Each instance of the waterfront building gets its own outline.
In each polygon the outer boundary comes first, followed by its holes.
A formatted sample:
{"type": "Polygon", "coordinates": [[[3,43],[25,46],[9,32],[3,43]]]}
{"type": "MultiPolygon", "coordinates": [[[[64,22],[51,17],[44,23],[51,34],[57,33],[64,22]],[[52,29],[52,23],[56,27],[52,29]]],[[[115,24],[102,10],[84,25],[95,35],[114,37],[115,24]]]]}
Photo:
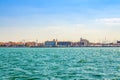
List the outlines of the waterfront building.
{"type": "Polygon", "coordinates": [[[61,42],[57,42],[57,45],[60,47],[68,47],[72,46],[72,42],[68,41],[59,41],[61,42]]]}
{"type": "Polygon", "coordinates": [[[15,47],[16,45],[16,43],[11,41],[10,41],[6,43],[5,42],[6,47],[15,47]]]}
{"type": "Polygon", "coordinates": [[[79,47],[80,43],[81,42],[72,42],[72,47],[79,47]]]}
{"type": "Polygon", "coordinates": [[[22,42],[16,42],[15,46],[16,44],[16,47],[25,47],[24,43],[22,42]]]}
{"type": "Polygon", "coordinates": [[[80,38],[80,46],[89,46],[89,41],[86,39],[84,39],[80,38]]]}
{"type": "Polygon", "coordinates": [[[25,47],[35,47],[36,43],[37,42],[26,42],[25,45],[25,47]]]}
{"type": "Polygon", "coordinates": [[[120,46],[120,41],[117,41],[117,46],[120,46]]]}
{"type": "Polygon", "coordinates": [[[43,47],[44,45],[44,43],[37,43],[37,47],[43,47]]]}
{"type": "Polygon", "coordinates": [[[4,42],[0,42],[0,47],[6,47],[5,43],[4,42]]]}
{"type": "Polygon", "coordinates": [[[120,44],[120,41],[117,41],[117,44],[120,44]]]}
{"type": "Polygon", "coordinates": [[[45,46],[48,47],[56,47],[57,45],[57,40],[54,39],[53,41],[45,41],[45,46]]]}

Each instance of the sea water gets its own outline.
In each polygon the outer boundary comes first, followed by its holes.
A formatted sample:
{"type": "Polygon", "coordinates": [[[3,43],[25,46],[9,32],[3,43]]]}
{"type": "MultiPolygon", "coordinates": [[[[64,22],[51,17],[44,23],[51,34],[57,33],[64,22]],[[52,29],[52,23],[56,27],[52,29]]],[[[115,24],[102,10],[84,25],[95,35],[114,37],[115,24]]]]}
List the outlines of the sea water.
{"type": "Polygon", "coordinates": [[[84,48],[80,47],[78,48],[0,48],[0,80],[113,80],[120,80],[120,48],[111,47],[109,48],[106,47],[102,48],[98,47],[94,48],[84,48]]]}

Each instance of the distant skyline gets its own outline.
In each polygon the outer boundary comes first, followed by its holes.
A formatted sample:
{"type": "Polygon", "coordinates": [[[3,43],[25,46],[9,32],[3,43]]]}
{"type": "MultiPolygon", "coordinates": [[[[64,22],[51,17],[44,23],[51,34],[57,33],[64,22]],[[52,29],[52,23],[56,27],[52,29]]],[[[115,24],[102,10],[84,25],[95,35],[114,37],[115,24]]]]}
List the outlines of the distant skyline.
{"type": "Polygon", "coordinates": [[[91,41],[92,42],[101,42],[105,40],[109,42],[114,42],[112,41],[120,40],[120,0],[0,0],[0,42],[3,41],[20,41],[24,40],[31,41],[35,41],[36,39],[42,42],[47,40],[51,40],[56,39],[66,41],[64,40],[75,41],[79,41],[81,37],[85,38],[91,41]]]}

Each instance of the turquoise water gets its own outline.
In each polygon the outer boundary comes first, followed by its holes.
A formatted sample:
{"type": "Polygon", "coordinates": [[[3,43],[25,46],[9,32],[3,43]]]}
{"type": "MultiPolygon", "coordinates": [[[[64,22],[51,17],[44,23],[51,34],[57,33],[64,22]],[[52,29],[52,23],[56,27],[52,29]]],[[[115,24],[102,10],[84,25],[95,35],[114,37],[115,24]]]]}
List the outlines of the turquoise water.
{"type": "Polygon", "coordinates": [[[0,48],[0,80],[89,80],[87,79],[92,80],[120,80],[120,48],[0,48]]]}

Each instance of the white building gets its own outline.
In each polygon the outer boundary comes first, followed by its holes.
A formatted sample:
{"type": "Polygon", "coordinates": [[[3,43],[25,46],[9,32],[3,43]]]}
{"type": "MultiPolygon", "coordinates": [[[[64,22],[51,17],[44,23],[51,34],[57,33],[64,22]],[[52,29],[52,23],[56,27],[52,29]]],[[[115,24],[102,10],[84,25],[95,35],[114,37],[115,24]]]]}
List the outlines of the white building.
{"type": "Polygon", "coordinates": [[[84,39],[80,38],[80,46],[89,46],[89,41],[86,39],[84,39]]]}

